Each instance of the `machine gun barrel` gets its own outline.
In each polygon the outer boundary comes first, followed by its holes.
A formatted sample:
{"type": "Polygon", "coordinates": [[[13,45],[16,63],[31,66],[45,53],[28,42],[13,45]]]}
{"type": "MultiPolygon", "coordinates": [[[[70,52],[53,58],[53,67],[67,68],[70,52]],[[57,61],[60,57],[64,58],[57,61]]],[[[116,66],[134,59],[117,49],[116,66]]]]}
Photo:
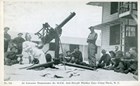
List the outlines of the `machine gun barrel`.
{"type": "MultiPolygon", "coordinates": [[[[55,58],[59,58],[59,39],[60,41],[59,36],[61,35],[62,31],[62,29],[61,29],[68,21],[74,17],[76,13],[72,12],[74,13],[72,13],[63,21],[58,25],[56,26],[55,31],[55,37],[54,35],[55,41],[55,58]]],[[[53,39],[53,38],[52,37],[52,39],[53,39]]]]}
{"type": "Polygon", "coordinates": [[[76,13],[74,12],[72,12],[66,19],[59,24],[56,28],[60,28],[64,26],[70,19],[74,17],[76,13]]]}
{"type": "MultiPolygon", "coordinates": [[[[56,36],[58,36],[58,34],[61,34],[62,30],[61,28],[71,19],[77,14],[74,12],[72,12],[69,16],[58,25],[53,29],[51,29],[49,30],[49,34],[41,38],[41,40],[42,40],[44,44],[48,43],[54,39],[55,39],[56,36]]],[[[37,34],[41,31],[39,29],[39,32],[37,34]]],[[[41,35],[43,34],[38,34],[41,35]]],[[[50,26],[49,25],[49,27],[50,27],[50,26]]]]}

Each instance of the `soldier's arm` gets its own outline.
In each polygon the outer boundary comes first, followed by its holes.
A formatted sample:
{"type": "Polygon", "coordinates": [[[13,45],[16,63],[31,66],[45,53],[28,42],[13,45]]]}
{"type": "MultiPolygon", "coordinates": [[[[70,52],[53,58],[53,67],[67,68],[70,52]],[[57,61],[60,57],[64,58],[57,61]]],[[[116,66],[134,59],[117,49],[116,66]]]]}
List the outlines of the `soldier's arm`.
{"type": "Polygon", "coordinates": [[[102,62],[103,58],[102,56],[99,61],[99,64],[102,62]]]}
{"type": "Polygon", "coordinates": [[[98,36],[96,32],[94,39],[95,39],[96,41],[98,36]]]}

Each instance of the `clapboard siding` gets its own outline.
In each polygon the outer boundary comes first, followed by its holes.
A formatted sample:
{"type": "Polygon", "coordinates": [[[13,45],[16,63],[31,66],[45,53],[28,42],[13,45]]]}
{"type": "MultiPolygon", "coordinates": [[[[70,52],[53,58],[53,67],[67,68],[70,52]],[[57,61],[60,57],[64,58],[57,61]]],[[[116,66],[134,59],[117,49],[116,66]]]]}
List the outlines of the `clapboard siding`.
{"type": "Polygon", "coordinates": [[[107,2],[103,4],[103,17],[102,15],[103,19],[102,17],[102,23],[105,23],[113,20],[118,19],[118,13],[115,13],[111,15],[110,12],[111,8],[110,10],[111,6],[111,3],[109,2],[107,2]]]}
{"type": "Polygon", "coordinates": [[[104,49],[108,51],[115,50],[115,46],[121,47],[118,45],[111,45],[109,44],[110,38],[110,26],[107,26],[103,28],[102,30],[102,34],[101,38],[102,36],[101,40],[102,38],[101,45],[101,50],[104,49]]]}

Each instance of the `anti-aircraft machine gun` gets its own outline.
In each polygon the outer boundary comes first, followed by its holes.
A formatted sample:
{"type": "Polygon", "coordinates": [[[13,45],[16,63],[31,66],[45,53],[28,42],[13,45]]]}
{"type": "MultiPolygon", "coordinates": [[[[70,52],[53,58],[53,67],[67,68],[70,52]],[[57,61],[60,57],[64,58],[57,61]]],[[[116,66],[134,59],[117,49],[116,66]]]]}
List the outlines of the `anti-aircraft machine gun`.
{"type": "Polygon", "coordinates": [[[62,32],[62,27],[75,16],[76,13],[74,12],[72,12],[63,22],[58,25],[53,29],[48,23],[43,24],[43,28],[36,33],[34,34],[39,36],[40,39],[41,37],[41,39],[44,45],[45,44],[51,42],[54,38],[55,40],[55,58],[58,58],[59,56],[59,38],[62,32]]]}
{"type": "MultiPolygon", "coordinates": [[[[55,40],[55,58],[53,62],[49,62],[47,63],[34,65],[30,67],[25,67],[28,69],[32,69],[40,67],[49,67],[54,64],[58,64],[60,63],[59,54],[59,44],[60,38],[59,38],[61,35],[62,31],[62,27],[76,15],[76,14],[77,13],[73,12],[63,21],[61,22],[63,23],[61,23],[54,28],[53,28],[47,23],[43,24],[43,28],[41,29],[36,33],[34,34],[37,35],[38,35],[44,45],[47,43],[50,43],[54,38],[55,40]]],[[[75,67],[87,69],[91,70],[95,70],[93,68],[86,66],[78,65],[64,62],[60,62],[66,65],[75,67]]]]}

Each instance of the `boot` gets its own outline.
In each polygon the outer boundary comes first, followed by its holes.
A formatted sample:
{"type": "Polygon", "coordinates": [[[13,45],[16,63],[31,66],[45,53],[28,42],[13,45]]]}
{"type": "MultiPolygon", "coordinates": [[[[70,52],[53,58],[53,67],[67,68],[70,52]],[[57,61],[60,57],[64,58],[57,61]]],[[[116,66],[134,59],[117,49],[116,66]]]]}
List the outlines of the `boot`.
{"type": "Polygon", "coordinates": [[[129,72],[128,68],[127,70],[124,71],[125,74],[128,74],[129,72]]]}

